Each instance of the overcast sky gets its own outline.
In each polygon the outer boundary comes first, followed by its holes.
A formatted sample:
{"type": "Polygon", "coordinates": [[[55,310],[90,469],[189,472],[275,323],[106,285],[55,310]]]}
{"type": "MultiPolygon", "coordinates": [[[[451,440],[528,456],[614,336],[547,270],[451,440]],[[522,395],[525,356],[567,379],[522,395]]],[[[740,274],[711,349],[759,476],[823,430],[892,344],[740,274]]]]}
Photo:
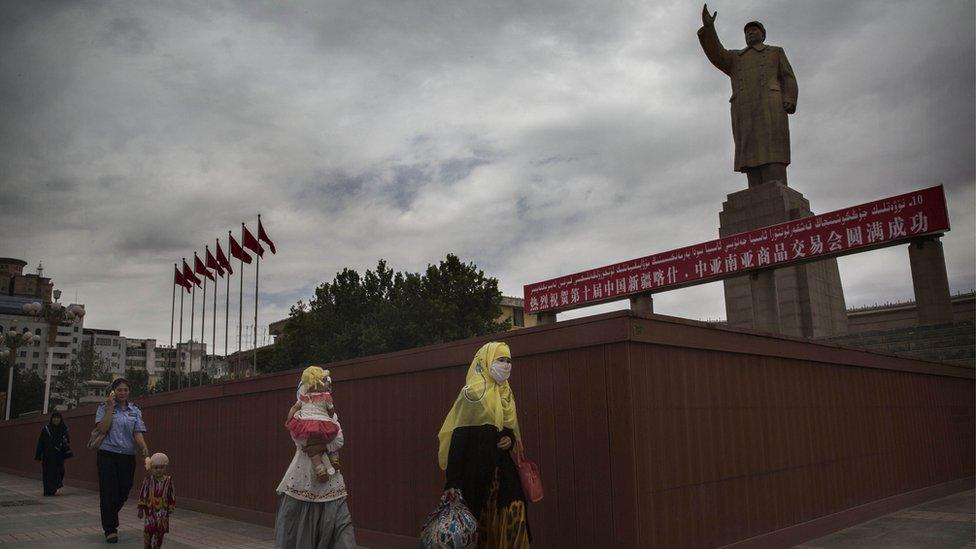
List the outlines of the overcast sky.
{"type": "MultiPolygon", "coordinates": [[[[42,2],[23,0],[0,4],[0,256],[25,259],[33,270],[40,260],[66,299],[87,305],[86,327],[117,329],[127,336],[169,340],[172,264],[247,221],[254,231],[259,212],[279,251],[262,262],[259,325],[287,316],[289,307],[342,268],[370,269],[383,257],[397,270],[419,270],[453,252],[498,278],[505,295],[521,296],[523,284],[717,238],[718,214],[726,194],[746,188],[745,175],[733,172],[728,79],[708,63],[697,42],[701,4],[684,1],[509,1],[189,2],[42,2]]],[[[793,145],[789,179],[819,213],[938,184],[946,187],[953,229],[944,240],[951,289],[965,292],[976,286],[974,271],[974,125],[974,1],[715,1],[717,31],[727,47],[743,47],[743,23],[759,18],[768,30],[767,44],[783,46],[799,80],[798,109],[790,121],[793,145]]],[[[847,306],[906,299],[913,296],[906,245],[840,259],[847,306]]],[[[721,282],[662,294],[655,298],[656,312],[705,319],[725,317],[721,282]]],[[[245,324],[253,324],[253,265],[245,278],[245,324]]],[[[575,310],[569,318],[625,305],[575,310]]]]}

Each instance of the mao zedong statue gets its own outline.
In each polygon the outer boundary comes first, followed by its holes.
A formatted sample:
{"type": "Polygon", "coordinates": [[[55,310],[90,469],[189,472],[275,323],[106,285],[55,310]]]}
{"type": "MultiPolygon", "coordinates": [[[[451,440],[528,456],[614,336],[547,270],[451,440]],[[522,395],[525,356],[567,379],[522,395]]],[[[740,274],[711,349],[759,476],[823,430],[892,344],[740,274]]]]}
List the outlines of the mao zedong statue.
{"type": "Polygon", "coordinates": [[[731,78],[732,93],[730,99],[731,122],[735,148],[734,170],[746,173],[749,187],[775,181],[787,184],[786,168],[790,161],[790,143],[788,115],[795,113],[798,91],[795,76],[782,48],[765,44],[766,32],[762,24],[756,21],[747,23],[744,28],[746,47],[740,50],[725,50],[713,25],[718,12],[710,15],[706,3],[702,12],[702,27],[697,31],[700,42],[708,61],[731,78]]]}

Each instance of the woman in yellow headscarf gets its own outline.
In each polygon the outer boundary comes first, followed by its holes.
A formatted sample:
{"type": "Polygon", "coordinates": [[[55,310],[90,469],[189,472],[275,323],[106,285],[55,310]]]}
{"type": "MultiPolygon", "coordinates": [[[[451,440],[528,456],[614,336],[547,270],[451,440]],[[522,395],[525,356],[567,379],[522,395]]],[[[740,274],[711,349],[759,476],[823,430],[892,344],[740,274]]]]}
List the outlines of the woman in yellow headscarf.
{"type": "Polygon", "coordinates": [[[512,364],[509,346],[502,342],[489,342],[479,349],[467,371],[466,381],[439,432],[439,466],[447,472],[445,490],[451,498],[459,492],[479,524],[479,546],[495,549],[528,548],[531,540],[527,518],[525,498],[516,466],[509,452],[521,439],[514,397],[508,381],[512,364]]]}

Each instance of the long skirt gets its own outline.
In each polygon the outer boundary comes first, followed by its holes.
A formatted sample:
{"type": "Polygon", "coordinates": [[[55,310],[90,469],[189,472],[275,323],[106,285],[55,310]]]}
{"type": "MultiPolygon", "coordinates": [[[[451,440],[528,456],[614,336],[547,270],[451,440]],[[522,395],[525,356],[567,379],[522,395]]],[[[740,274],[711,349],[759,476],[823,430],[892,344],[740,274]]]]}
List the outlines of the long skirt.
{"type": "Polygon", "coordinates": [[[497,469],[490,488],[486,503],[478,522],[479,528],[478,547],[486,549],[528,549],[530,545],[525,501],[515,499],[503,508],[499,509],[497,504],[499,488],[499,473],[497,469]]]}
{"type": "Polygon", "coordinates": [[[282,494],[277,513],[275,527],[275,545],[277,549],[357,549],[350,513],[344,497],[337,500],[317,503],[298,500],[282,494]]]}
{"type": "Polygon", "coordinates": [[[42,460],[42,470],[43,490],[44,496],[52,496],[63,486],[63,482],[65,471],[63,458],[46,458],[42,460]]]}

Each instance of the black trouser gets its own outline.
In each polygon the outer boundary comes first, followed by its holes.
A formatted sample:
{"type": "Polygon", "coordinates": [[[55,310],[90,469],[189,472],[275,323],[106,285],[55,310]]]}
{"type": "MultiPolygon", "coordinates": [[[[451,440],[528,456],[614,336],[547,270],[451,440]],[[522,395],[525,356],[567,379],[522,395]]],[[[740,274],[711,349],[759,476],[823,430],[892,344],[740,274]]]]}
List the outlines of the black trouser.
{"type": "Polygon", "coordinates": [[[100,507],[102,528],[105,534],[116,532],[119,524],[118,515],[126,500],[133,484],[136,460],[134,455],[122,454],[98,449],[97,456],[97,464],[99,483],[100,507]]]}

